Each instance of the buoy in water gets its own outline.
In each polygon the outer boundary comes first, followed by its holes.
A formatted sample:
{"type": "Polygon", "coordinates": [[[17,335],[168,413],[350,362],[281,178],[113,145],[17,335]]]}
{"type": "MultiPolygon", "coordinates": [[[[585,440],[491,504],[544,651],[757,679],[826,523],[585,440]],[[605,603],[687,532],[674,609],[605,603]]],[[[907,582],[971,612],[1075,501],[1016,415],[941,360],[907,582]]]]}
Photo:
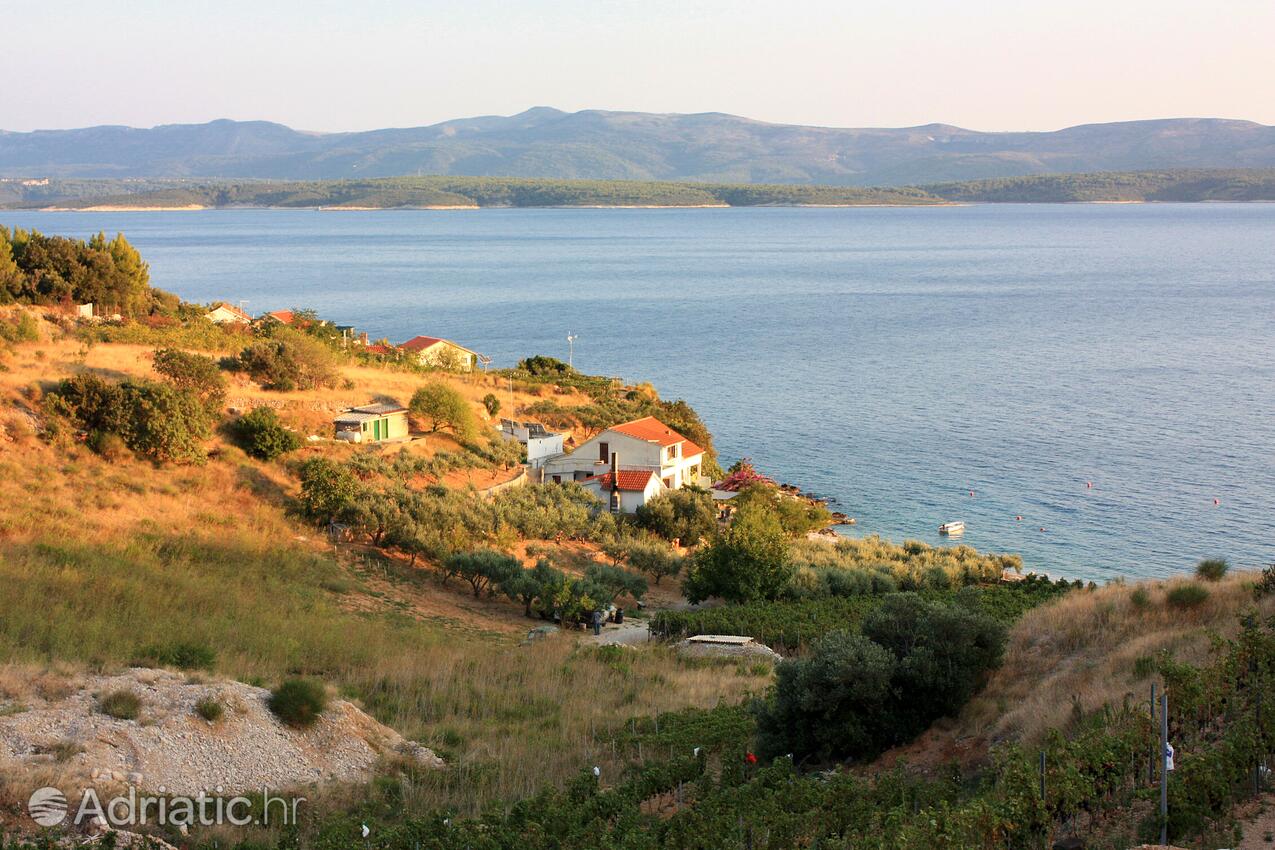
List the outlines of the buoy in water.
{"type": "Polygon", "coordinates": [[[1041,532],[1045,532],[1046,531],[1045,527],[1040,527],[1039,531],[1041,532]]]}
{"type": "Polygon", "coordinates": [[[1214,497],[1213,501],[1213,505],[1215,506],[1219,506],[1220,504],[1220,499],[1214,497]]]}
{"type": "Polygon", "coordinates": [[[976,496],[975,495],[975,491],[974,490],[970,490],[969,492],[969,496],[972,497],[976,496]]]}
{"type": "Polygon", "coordinates": [[[1015,518],[1016,521],[1022,521],[1023,517],[1020,515],[1016,515],[1015,518]]]}
{"type": "Polygon", "coordinates": [[[1086,484],[1087,488],[1092,489],[1093,485],[1092,481],[1087,481],[1086,484]]]}

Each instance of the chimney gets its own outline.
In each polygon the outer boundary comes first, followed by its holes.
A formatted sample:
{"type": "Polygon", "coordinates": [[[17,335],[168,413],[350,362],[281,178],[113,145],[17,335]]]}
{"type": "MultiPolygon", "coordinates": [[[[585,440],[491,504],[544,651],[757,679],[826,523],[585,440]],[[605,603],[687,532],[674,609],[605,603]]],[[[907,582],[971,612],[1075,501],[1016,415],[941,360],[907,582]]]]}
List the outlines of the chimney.
{"type": "Polygon", "coordinates": [[[612,485],[610,503],[610,508],[613,513],[619,513],[621,508],[621,499],[619,479],[620,470],[618,456],[618,452],[611,452],[611,463],[612,485]]]}

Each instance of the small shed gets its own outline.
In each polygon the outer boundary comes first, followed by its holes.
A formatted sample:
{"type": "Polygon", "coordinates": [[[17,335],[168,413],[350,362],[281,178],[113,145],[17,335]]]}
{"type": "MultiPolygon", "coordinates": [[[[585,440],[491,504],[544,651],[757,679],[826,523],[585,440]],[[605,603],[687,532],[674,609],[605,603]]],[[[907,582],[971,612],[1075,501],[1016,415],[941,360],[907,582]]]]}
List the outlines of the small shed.
{"type": "Polygon", "coordinates": [[[359,443],[405,440],[409,437],[408,420],[408,409],[395,403],[379,403],[348,409],[334,419],[335,439],[359,443]]]}

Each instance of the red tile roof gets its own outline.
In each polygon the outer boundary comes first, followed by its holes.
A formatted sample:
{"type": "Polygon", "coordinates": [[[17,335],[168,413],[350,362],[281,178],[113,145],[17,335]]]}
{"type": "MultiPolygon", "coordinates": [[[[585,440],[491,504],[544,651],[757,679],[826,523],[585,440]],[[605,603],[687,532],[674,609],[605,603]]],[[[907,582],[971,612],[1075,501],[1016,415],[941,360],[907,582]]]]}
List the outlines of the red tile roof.
{"type": "Polygon", "coordinates": [[[284,324],[289,325],[293,323],[295,317],[293,311],[289,310],[280,310],[267,313],[265,317],[273,318],[284,324]]]}
{"type": "Polygon", "coordinates": [[[650,416],[613,426],[609,429],[641,440],[658,443],[663,448],[683,442],[682,456],[687,457],[703,453],[703,449],[655,418],[650,416]]]}
{"type": "Polygon", "coordinates": [[[391,353],[393,349],[389,346],[379,343],[370,343],[365,348],[366,351],[370,353],[382,355],[387,355],[391,353]]]}
{"type": "MultiPolygon", "coordinates": [[[[619,490],[644,492],[651,479],[657,475],[653,470],[619,469],[619,490]]],[[[613,476],[611,471],[603,474],[594,476],[584,479],[585,482],[598,482],[604,491],[608,491],[612,486],[613,476]]]]}
{"type": "Polygon", "coordinates": [[[445,342],[444,339],[427,336],[418,335],[398,346],[401,349],[409,351],[421,351],[441,342],[445,342]]]}

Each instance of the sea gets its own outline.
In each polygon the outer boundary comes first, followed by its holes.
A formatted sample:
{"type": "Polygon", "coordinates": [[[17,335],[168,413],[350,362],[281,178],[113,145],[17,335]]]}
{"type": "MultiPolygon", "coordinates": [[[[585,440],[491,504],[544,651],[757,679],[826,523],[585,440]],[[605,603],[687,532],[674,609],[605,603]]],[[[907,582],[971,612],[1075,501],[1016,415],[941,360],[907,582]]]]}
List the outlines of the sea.
{"type": "Polygon", "coordinates": [[[938,525],[960,519],[967,529],[960,541],[982,550],[1020,553],[1029,570],[1094,581],[1182,574],[1208,556],[1251,570],[1275,562],[1275,204],[1044,204],[892,208],[557,209],[349,211],[0,212],[0,222],[78,237],[123,231],[150,263],[153,284],[192,300],[240,302],[252,313],[299,306],[397,343],[419,334],[447,337],[491,356],[497,368],[537,353],[572,360],[580,371],[654,383],[664,398],[685,398],[707,421],[725,465],[744,456],[774,478],[822,496],[858,521],[843,533],[943,544],[938,525]]]}

